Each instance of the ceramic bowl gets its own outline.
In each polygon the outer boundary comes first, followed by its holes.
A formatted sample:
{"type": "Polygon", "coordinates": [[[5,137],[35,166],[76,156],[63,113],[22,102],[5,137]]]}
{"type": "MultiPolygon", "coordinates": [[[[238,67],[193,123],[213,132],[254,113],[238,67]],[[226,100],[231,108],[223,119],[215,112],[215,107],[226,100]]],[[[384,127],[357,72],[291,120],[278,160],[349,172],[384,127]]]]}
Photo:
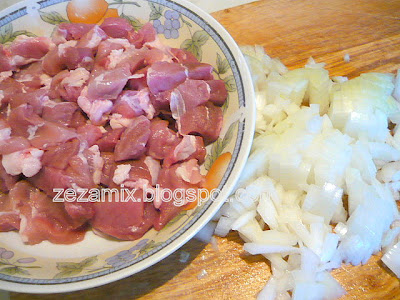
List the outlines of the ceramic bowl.
{"type": "MultiPolygon", "coordinates": [[[[145,269],[171,254],[194,236],[214,215],[232,191],[247,158],[251,146],[255,123],[255,107],[251,78],[240,50],[232,38],[217,21],[191,3],[181,0],[136,0],[132,1],[118,0],[109,0],[108,5],[108,13],[126,18],[137,28],[148,22],[152,23],[163,42],[170,46],[187,49],[197,56],[199,60],[214,65],[214,77],[224,80],[229,93],[228,101],[224,106],[224,123],[220,138],[207,148],[207,158],[201,170],[205,175],[218,157],[222,155],[229,159],[222,179],[219,185],[220,193],[216,199],[207,201],[191,210],[184,211],[159,232],[151,230],[138,241],[111,241],[97,236],[89,231],[83,241],[72,245],[56,245],[46,242],[31,246],[25,245],[16,232],[0,233],[0,289],[20,292],[43,293],[58,293],[90,288],[116,281],[145,269]]],[[[60,23],[70,21],[67,11],[68,0],[43,0],[41,1],[25,1],[3,10],[0,14],[0,43],[8,44],[18,35],[50,36],[55,26],[60,23]]],[[[100,0],[89,0],[87,5],[95,7],[100,0]]],[[[102,22],[95,16],[90,20],[94,23],[102,22]]]]}

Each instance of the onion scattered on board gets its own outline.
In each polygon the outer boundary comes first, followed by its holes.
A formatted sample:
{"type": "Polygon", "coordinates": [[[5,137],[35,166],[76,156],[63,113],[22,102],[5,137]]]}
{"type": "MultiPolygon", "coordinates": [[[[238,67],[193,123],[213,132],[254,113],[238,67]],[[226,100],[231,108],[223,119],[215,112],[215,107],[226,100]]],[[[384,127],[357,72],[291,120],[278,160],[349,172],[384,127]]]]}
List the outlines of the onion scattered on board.
{"type": "Polygon", "coordinates": [[[399,254],[399,213],[396,203],[400,198],[400,103],[400,74],[367,73],[350,80],[345,77],[330,77],[323,63],[317,63],[311,58],[304,68],[289,71],[280,61],[269,57],[261,46],[243,46],[242,51],[251,70],[256,93],[257,118],[256,123],[256,135],[250,156],[234,193],[221,209],[215,233],[223,237],[231,230],[236,230],[245,242],[244,249],[251,254],[262,254],[271,262],[272,276],[258,296],[259,299],[337,299],[346,292],[330,274],[331,269],[340,267],[343,262],[355,265],[366,263],[371,256],[385,248],[384,262],[398,277],[400,273],[399,254]],[[393,131],[389,130],[390,122],[395,125],[393,131]]]}

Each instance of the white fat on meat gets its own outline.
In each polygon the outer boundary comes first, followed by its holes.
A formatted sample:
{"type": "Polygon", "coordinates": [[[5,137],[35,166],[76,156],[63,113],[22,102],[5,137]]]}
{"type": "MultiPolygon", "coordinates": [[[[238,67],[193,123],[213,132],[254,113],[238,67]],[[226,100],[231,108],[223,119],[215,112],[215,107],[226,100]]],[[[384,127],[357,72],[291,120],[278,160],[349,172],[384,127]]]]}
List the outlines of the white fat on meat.
{"type": "Polygon", "coordinates": [[[127,164],[119,164],[114,172],[113,178],[113,182],[118,185],[119,185],[125,182],[129,177],[129,173],[131,169],[131,165],[127,164]]]}
{"type": "Polygon", "coordinates": [[[172,62],[174,57],[173,53],[171,51],[171,47],[170,47],[167,45],[162,43],[158,37],[159,36],[156,36],[154,41],[150,42],[146,42],[143,47],[154,48],[158,49],[162,51],[164,55],[162,59],[160,61],[172,62]]]}
{"type": "Polygon", "coordinates": [[[14,74],[13,73],[12,71],[3,71],[5,72],[0,72],[0,82],[1,82],[10,77],[14,74]]]}
{"type": "Polygon", "coordinates": [[[110,125],[112,129],[116,129],[120,128],[127,127],[132,124],[133,120],[134,119],[125,118],[120,114],[115,113],[110,116],[110,125]]]}
{"type": "Polygon", "coordinates": [[[92,154],[93,174],[93,180],[96,185],[100,184],[102,172],[104,164],[104,159],[101,157],[99,147],[98,145],[94,145],[88,149],[92,154]]]}
{"type": "Polygon", "coordinates": [[[108,69],[112,69],[116,67],[119,63],[125,59],[125,56],[123,55],[124,49],[119,49],[117,50],[112,50],[108,56],[109,63],[108,65],[108,69]]]}
{"type": "Polygon", "coordinates": [[[93,58],[92,58],[88,56],[87,56],[82,59],[82,63],[84,63],[88,64],[94,61],[93,58]]]}
{"type": "Polygon", "coordinates": [[[26,74],[22,76],[19,79],[15,80],[22,83],[25,82],[29,82],[33,80],[33,76],[30,74],[26,74]]]}
{"type": "Polygon", "coordinates": [[[152,188],[148,180],[146,179],[140,178],[134,181],[126,181],[123,183],[125,187],[132,189],[137,189],[148,190],[151,188],[152,188]]]}
{"type": "Polygon", "coordinates": [[[68,31],[65,29],[58,28],[54,31],[53,32],[51,37],[53,42],[57,45],[67,42],[66,38],[64,38],[68,35],[68,31]]]}
{"type": "Polygon", "coordinates": [[[132,46],[128,40],[123,38],[108,38],[107,41],[112,43],[121,45],[122,46],[126,49],[131,48],[132,46]]]}
{"type": "Polygon", "coordinates": [[[29,136],[28,135],[28,140],[31,140],[35,138],[37,129],[45,124],[41,124],[39,125],[29,125],[27,129],[28,134],[29,136]]]}
{"type": "Polygon", "coordinates": [[[151,103],[148,89],[143,89],[139,91],[138,96],[139,100],[139,104],[141,108],[145,113],[147,118],[151,119],[153,118],[155,113],[155,109],[153,105],[151,103]]]}
{"type": "Polygon", "coordinates": [[[55,107],[58,103],[52,100],[50,100],[47,96],[47,99],[43,102],[43,106],[49,107],[51,108],[55,107]]]}
{"type": "Polygon", "coordinates": [[[81,87],[88,81],[91,73],[84,68],[77,68],[77,69],[70,71],[68,75],[61,81],[61,85],[67,85],[71,87],[81,87]]]}
{"type": "Polygon", "coordinates": [[[73,40],[69,40],[71,41],[68,41],[62,44],[58,45],[58,56],[60,56],[60,57],[65,55],[65,50],[66,48],[75,47],[77,45],[77,41],[73,40]]]}
{"type": "Polygon", "coordinates": [[[3,154],[2,160],[2,164],[4,168],[7,173],[14,176],[17,175],[22,174],[27,177],[31,177],[37,174],[40,170],[42,166],[40,160],[44,152],[45,151],[34,148],[29,148],[23,150],[4,155],[3,154]]]}
{"type": "Polygon", "coordinates": [[[145,77],[145,75],[143,74],[134,74],[130,76],[129,75],[128,79],[137,79],[145,77]]]}
{"type": "Polygon", "coordinates": [[[0,142],[1,142],[5,141],[9,139],[11,134],[11,128],[9,127],[4,128],[0,129],[0,142]]]}
{"type": "Polygon", "coordinates": [[[71,188],[77,191],[80,190],[82,190],[82,188],[75,183],[71,183],[71,188]]]}
{"type": "Polygon", "coordinates": [[[93,30],[93,34],[92,34],[90,39],[85,45],[85,47],[89,48],[93,48],[92,49],[97,47],[103,39],[102,33],[103,33],[101,29],[98,25],[94,25],[96,26],[91,30],[93,30]]]}
{"type": "Polygon", "coordinates": [[[103,134],[109,132],[102,126],[97,126],[103,134]]]}
{"type": "Polygon", "coordinates": [[[105,77],[104,73],[103,73],[99,75],[94,78],[94,82],[97,84],[99,84],[104,81],[104,75],[105,77]]]}
{"type": "Polygon", "coordinates": [[[22,240],[25,244],[26,243],[29,241],[28,235],[27,237],[24,233],[27,228],[28,222],[26,217],[22,214],[19,215],[20,219],[20,228],[19,232],[22,240]]]}
{"type": "Polygon", "coordinates": [[[17,211],[15,207],[12,208],[15,210],[11,211],[9,211],[3,212],[5,211],[0,211],[0,217],[11,215],[11,216],[17,214],[15,213],[19,213],[18,210],[17,211]]]}
{"type": "Polygon", "coordinates": [[[121,100],[125,102],[131,107],[133,111],[135,111],[139,113],[143,111],[148,119],[152,119],[153,118],[155,113],[155,109],[154,107],[151,103],[149,91],[147,88],[143,88],[145,89],[141,89],[138,93],[133,96],[129,94],[126,94],[122,95],[121,100]]]}
{"type": "Polygon", "coordinates": [[[7,111],[6,114],[7,118],[10,116],[11,112],[11,107],[10,102],[7,107],[7,111]]]}
{"type": "Polygon", "coordinates": [[[185,103],[180,93],[177,89],[176,89],[171,92],[170,107],[172,114],[173,118],[176,120],[178,120],[186,111],[185,103]]]}
{"type": "Polygon", "coordinates": [[[200,169],[197,163],[197,159],[192,159],[188,161],[183,163],[177,168],[175,172],[178,177],[179,177],[184,181],[192,184],[196,184],[200,183],[203,179],[203,178],[200,173],[200,169]]]}
{"type": "Polygon", "coordinates": [[[174,150],[174,155],[177,160],[180,161],[187,159],[189,156],[196,152],[196,137],[192,135],[185,135],[181,141],[176,147],[174,150]]]}
{"type": "Polygon", "coordinates": [[[92,104],[90,110],[88,114],[91,120],[96,121],[94,122],[99,122],[106,119],[104,115],[110,112],[113,106],[113,102],[109,100],[95,100],[92,104]]]}
{"type": "Polygon", "coordinates": [[[88,150],[88,146],[87,141],[83,140],[80,141],[79,150],[77,156],[81,159],[83,163],[88,164],[87,160],[84,154],[83,153],[87,148],[88,150]]]}
{"type": "Polygon", "coordinates": [[[41,59],[30,58],[26,58],[22,56],[18,55],[13,55],[10,60],[10,64],[13,65],[25,65],[34,62],[38,61],[41,59]]]}
{"type": "Polygon", "coordinates": [[[104,120],[105,120],[104,114],[109,113],[111,110],[113,106],[113,102],[109,100],[97,100],[91,101],[86,97],[87,93],[87,87],[86,87],[82,90],[81,94],[78,98],[77,102],[79,106],[88,116],[92,122],[100,122],[104,120]]]}
{"type": "Polygon", "coordinates": [[[147,156],[144,161],[144,162],[148,168],[152,179],[152,185],[155,186],[158,180],[159,173],[161,169],[160,162],[150,156],[147,156]]]}

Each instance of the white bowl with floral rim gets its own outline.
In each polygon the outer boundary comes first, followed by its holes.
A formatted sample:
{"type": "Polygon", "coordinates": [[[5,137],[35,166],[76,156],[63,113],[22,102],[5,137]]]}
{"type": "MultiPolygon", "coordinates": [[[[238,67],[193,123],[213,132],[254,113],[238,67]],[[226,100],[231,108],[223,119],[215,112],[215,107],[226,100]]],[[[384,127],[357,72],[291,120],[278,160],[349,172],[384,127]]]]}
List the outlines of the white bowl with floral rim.
{"type": "MultiPolygon", "coordinates": [[[[90,288],[118,280],[138,272],[156,263],[176,250],[193,237],[214,215],[232,191],[249,154],[253,136],[256,115],[253,90],[250,74],[240,50],[231,37],[217,21],[191,3],[181,0],[137,0],[133,1],[117,0],[108,3],[108,11],[128,19],[134,27],[139,27],[147,22],[152,22],[163,42],[170,46],[188,50],[195,54],[200,61],[213,65],[215,78],[224,80],[229,93],[228,102],[223,106],[224,114],[224,122],[220,137],[216,142],[207,147],[206,161],[202,167],[203,175],[207,172],[218,157],[225,153],[229,153],[225,172],[218,188],[220,192],[215,200],[206,202],[192,210],[184,211],[159,232],[151,230],[138,241],[111,241],[97,236],[89,231],[83,241],[72,245],[54,245],[46,241],[36,245],[24,245],[17,232],[0,233],[0,289],[20,292],[43,293],[58,293],[90,288]]],[[[69,22],[66,0],[44,0],[40,1],[25,1],[3,10],[0,14],[0,43],[8,44],[18,35],[41,36],[50,36],[55,26],[62,22],[69,22]]],[[[91,0],[87,2],[95,3],[101,0],[91,0]]]]}

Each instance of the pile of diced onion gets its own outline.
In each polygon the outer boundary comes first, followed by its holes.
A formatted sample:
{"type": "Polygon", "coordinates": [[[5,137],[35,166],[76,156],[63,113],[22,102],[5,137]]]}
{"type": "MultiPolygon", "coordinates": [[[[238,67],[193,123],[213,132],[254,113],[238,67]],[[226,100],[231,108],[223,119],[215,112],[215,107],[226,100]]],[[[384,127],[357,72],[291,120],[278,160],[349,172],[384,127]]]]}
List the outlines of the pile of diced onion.
{"type": "Polygon", "coordinates": [[[400,218],[396,200],[400,200],[400,74],[367,73],[350,80],[345,77],[330,77],[323,64],[310,59],[304,68],[289,71],[279,60],[270,58],[260,46],[244,46],[242,50],[250,68],[255,89],[257,110],[256,133],[250,156],[234,193],[220,211],[215,233],[220,236],[226,236],[230,230],[236,230],[245,242],[244,249],[251,254],[261,254],[269,260],[272,268],[272,276],[258,296],[259,299],[337,299],[346,292],[330,273],[332,269],[341,267],[342,263],[365,264],[371,256],[382,250],[384,254],[382,260],[396,275],[400,277],[400,218]]]}

